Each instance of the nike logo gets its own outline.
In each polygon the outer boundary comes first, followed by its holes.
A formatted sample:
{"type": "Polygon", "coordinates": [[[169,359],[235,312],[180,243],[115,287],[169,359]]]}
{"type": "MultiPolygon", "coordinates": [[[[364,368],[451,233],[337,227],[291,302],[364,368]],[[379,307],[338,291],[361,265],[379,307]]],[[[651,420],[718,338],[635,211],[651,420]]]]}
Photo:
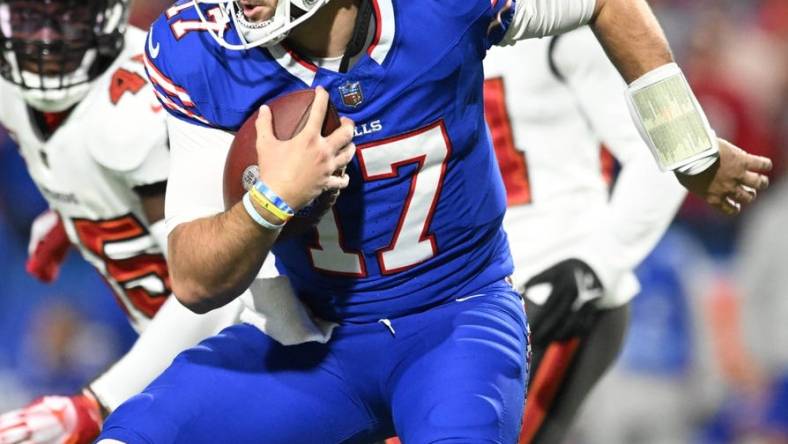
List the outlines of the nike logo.
{"type": "Polygon", "coordinates": [[[148,51],[151,57],[151,59],[155,59],[158,57],[160,49],[160,44],[157,42],[154,47],[153,42],[153,28],[150,29],[148,36],[148,51]]]}
{"type": "Polygon", "coordinates": [[[463,302],[480,297],[485,296],[485,294],[476,294],[472,295],[458,298],[455,299],[456,302],[463,302]]]}

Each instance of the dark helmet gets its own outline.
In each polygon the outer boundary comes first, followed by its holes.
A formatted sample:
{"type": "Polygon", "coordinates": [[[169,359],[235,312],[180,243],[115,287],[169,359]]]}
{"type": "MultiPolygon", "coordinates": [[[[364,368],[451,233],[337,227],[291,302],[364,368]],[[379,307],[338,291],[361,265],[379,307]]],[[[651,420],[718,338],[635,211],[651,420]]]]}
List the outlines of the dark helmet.
{"type": "Polygon", "coordinates": [[[105,72],[123,49],[125,28],[127,24],[128,0],[0,0],[0,43],[2,50],[0,57],[0,75],[6,80],[20,87],[26,102],[35,109],[52,112],[65,110],[82,99],[88,93],[92,81],[105,72]]]}

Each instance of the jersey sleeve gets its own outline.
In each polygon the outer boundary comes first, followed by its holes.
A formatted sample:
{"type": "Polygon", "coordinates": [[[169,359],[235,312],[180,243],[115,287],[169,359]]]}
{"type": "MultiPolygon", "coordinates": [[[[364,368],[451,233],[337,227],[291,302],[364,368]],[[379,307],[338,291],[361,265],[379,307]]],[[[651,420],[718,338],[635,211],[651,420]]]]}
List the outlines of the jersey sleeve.
{"type": "MultiPolygon", "coordinates": [[[[503,32],[499,39],[491,41],[491,43],[501,45],[510,45],[519,40],[563,33],[589,23],[593,15],[596,5],[596,0],[517,0],[516,3],[512,0],[511,12],[508,22],[501,28],[503,32]]],[[[496,1],[492,0],[494,9],[496,1]]],[[[496,0],[501,3],[506,0],[496,0]]]]}
{"type": "MultiPolygon", "coordinates": [[[[94,94],[101,94],[100,99],[93,102],[89,112],[93,120],[101,121],[101,125],[96,125],[94,134],[83,141],[87,146],[94,160],[103,167],[112,172],[126,187],[131,188],[167,181],[169,166],[168,140],[165,122],[165,114],[155,97],[151,86],[146,80],[140,48],[128,47],[123,56],[126,57],[95,85],[94,94]]],[[[129,30],[130,38],[145,36],[140,30],[129,30]]]]}
{"type": "Polygon", "coordinates": [[[661,173],[631,120],[624,97],[625,83],[608,59],[589,28],[583,28],[558,37],[551,54],[553,65],[577,99],[579,107],[602,144],[608,148],[622,166],[601,226],[582,248],[581,258],[590,264],[599,275],[606,287],[613,289],[621,278],[633,270],[651,251],[667,229],[686,193],[673,174],[661,173]]]}
{"type": "Polygon", "coordinates": [[[180,0],[166,10],[162,14],[151,26],[147,34],[144,52],[144,63],[146,72],[158,100],[168,113],[180,119],[201,126],[212,126],[211,121],[205,116],[201,106],[192,98],[194,94],[199,95],[201,91],[194,91],[195,87],[200,89],[199,82],[192,79],[205,79],[201,75],[202,63],[197,59],[203,56],[205,51],[198,46],[203,44],[203,39],[197,38],[191,33],[176,36],[170,22],[181,23],[198,20],[190,10],[193,6],[191,0],[180,0]]]}
{"type": "Polygon", "coordinates": [[[127,183],[132,188],[164,182],[166,182],[169,174],[169,149],[166,136],[162,140],[158,141],[149,149],[146,157],[140,165],[124,175],[127,183]]]}
{"type": "Polygon", "coordinates": [[[517,5],[515,0],[482,0],[490,2],[490,10],[487,19],[489,23],[487,30],[487,46],[488,48],[501,42],[510,27],[516,11],[517,5]]]}

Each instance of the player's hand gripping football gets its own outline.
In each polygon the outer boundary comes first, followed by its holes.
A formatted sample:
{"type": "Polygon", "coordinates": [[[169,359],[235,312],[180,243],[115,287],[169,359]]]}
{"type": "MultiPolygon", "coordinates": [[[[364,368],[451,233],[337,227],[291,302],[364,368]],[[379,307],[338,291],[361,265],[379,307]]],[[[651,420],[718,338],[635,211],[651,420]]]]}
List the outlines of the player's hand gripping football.
{"type": "Polygon", "coordinates": [[[102,422],[102,418],[99,405],[93,397],[88,394],[82,394],[70,397],[60,396],[46,396],[35,401],[23,408],[0,415],[0,444],[90,444],[98,437],[102,422]]]}
{"type": "Polygon", "coordinates": [[[764,190],[769,186],[769,178],[763,174],[771,170],[772,164],[771,160],[767,158],[750,154],[723,139],[719,139],[719,149],[720,157],[714,165],[700,174],[692,176],[677,173],[678,180],[690,191],[704,198],[708,204],[729,215],[738,214],[741,210],[742,206],[751,203],[757,196],[757,192],[764,190]]]}
{"type": "Polygon", "coordinates": [[[47,283],[53,282],[57,278],[60,267],[70,247],[70,243],[60,217],[55,211],[47,210],[36,217],[32,225],[28,249],[28,259],[26,263],[26,269],[29,274],[41,281],[47,283]]]}
{"type": "Polygon", "coordinates": [[[355,126],[349,118],[341,118],[341,126],[325,138],[320,134],[329,99],[328,93],[318,86],[305,127],[292,139],[285,141],[278,140],[274,135],[271,110],[266,106],[262,107],[256,122],[258,159],[262,159],[259,165],[260,179],[292,208],[297,211],[318,197],[323,191],[347,188],[349,180],[348,174],[334,175],[335,171],[341,171],[352,159],[356,149],[352,141],[355,126]]]}
{"type": "Polygon", "coordinates": [[[595,301],[603,295],[603,287],[594,271],[583,261],[576,259],[568,259],[558,263],[530,279],[525,286],[525,297],[539,307],[528,314],[531,331],[531,339],[534,346],[543,347],[554,341],[560,341],[575,337],[581,337],[588,333],[592,326],[597,312],[595,301]],[[545,301],[534,296],[541,286],[546,286],[550,293],[545,301]]]}

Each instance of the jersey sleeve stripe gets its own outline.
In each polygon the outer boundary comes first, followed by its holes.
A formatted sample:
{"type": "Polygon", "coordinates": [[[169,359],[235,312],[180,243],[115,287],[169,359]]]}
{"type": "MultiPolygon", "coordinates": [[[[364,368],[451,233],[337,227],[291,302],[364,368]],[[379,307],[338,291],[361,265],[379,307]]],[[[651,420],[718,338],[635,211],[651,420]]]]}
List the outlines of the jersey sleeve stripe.
{"type": "Polygon", "coordinates": [[[182,88],[178,86],[170,79],[158,70],[150,61],[146,53],[144,59],[145,68],[152,83],[165,91],[169,94],[176,97],[187,107],[193,107],[195,105],[186,91],[182,88]]]}
{"type": "Polygon", "coordinates": [[[209,121],[193,112],[190,111],[178,105],[174,102],[168,97],[161,93],[158,89],[154,88],[154,91],[157,97],[164,106],[170,110],[202,123],[206,125],[211,126],[209,121]]]}
{"type": "MultiPolygon", "coordinates": [[[[498,11],[488,28],[488,35],[490,35],[498,28],[505,30],[511,21],[511,15],[514,5],[513,0],[506,0],[498,11]]],[[[495,9],[499,0],[492,0],[491,8],[495,9]]]]}
{"type": "Polygon", "coordinates": [[[373,0],[372,2],[376,23],[378,24],[372,41],[367,51],[370,57],[380,65],[384,62],[392,47],[396,32],[396,24],[394,8],[391,0],[373,0]]]}

